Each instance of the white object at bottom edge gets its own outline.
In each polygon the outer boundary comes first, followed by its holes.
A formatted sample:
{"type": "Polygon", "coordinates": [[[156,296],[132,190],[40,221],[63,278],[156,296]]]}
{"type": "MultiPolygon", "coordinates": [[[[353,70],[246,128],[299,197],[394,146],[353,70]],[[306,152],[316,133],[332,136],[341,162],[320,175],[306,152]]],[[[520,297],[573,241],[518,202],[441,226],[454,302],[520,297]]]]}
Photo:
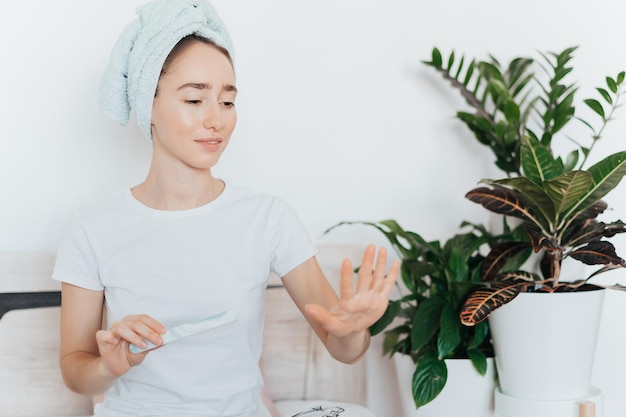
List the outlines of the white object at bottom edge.
{"type": "Polygon", "coordinates": [[[602,417],[604,413],[604,397],[602,391],[595,387],[591,387],[589,395],[583,398],[553,401],[524,399],[508,396],[502,393],[499,388],[495,388],[495,417],[578,417],[578,403],[582,401],[590,401],[595,403],[595,417],[602,417]]]}

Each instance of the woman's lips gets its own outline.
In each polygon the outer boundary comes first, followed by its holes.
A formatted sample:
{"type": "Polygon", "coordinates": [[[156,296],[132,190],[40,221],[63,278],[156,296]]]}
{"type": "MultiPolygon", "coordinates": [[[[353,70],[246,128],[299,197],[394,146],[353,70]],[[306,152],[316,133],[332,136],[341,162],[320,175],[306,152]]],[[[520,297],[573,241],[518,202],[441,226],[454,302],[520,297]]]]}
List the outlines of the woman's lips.
{"type": "Polygon", "coordinates": [[[212,151],[216,151],[219,149],[222,142],[222,139],[216,138],[212,138],[208,139],[199,139],[194,141],[199,144],[205,148],[207,150],[212,151]]]}

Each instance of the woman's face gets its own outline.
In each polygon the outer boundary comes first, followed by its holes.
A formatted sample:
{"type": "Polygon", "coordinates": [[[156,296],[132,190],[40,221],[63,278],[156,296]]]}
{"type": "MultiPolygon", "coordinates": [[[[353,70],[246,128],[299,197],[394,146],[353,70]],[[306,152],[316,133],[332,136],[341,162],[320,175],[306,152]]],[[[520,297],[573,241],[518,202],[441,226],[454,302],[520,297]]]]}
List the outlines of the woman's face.
{"type": "Polygon", "coordinates": [[[237,116],[234,105],[237,92],[235,85],[234,72],[230,61],[219,49],[199,41],[194,41],[185,46],[160,78],[152,110],[152,130],[155,156],[174,163],[181,163],[191,168],[204,170],[209,169],[216,164],[227,145],[236,124],[237,116]]]}

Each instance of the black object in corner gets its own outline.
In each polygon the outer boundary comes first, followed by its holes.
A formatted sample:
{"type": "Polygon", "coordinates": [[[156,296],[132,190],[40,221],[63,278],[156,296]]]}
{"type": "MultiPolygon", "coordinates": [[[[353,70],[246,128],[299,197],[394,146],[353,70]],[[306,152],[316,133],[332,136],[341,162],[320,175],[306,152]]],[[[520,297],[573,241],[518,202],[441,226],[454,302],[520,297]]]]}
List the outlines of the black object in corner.
{"type": "Polygon", "coordinates": [[[61,304],[61,291],[50,291],[48,292],[35,292],[13,293],[0,293],[0,319],[7,312],[12,310],[34,308],[60,306],[61,304]]]}

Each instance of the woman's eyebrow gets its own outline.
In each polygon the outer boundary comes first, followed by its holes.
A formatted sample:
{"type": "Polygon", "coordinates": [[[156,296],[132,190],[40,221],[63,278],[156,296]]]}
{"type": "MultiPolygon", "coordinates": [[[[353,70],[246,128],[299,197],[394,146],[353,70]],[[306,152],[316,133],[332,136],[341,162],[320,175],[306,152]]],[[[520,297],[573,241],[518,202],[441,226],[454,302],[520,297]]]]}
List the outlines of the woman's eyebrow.
{"type": "Polygon", "coordinates": [[[231,84],[227,84],[223,86],[222,89],[223,92],[232,92],[236,93],[238,92],[237,87],[231,84]]]}
{"type": "MultiPolygon", "coordinates": [[[[199,90],[209,90],[212,88],[212,84],[208,83],[198,83],[192,82],[181,85],[177,90],[179,91],[187,88],[191,88],[199,90]]],[[[222,91],[227,92],[232,92],[237,93],[238,91],[234,85],[230,84],[226,84],[222,87],[222,91]]]]}

